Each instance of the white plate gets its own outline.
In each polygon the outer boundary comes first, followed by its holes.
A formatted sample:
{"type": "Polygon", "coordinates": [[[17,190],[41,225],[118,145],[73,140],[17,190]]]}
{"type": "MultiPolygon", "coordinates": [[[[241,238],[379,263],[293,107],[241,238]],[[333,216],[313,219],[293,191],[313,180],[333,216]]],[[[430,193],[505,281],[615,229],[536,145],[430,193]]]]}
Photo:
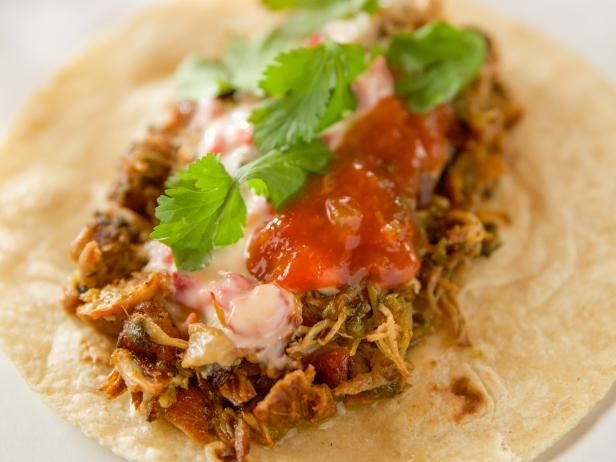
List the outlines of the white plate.
{"type": "MultiPolygon", "coordinates": [[[[156,3],[156,0],[0,0],[0,103],[0,136],[24,98],[47,79],[53,69],[57,68],[101,29],[120,22],[144,6],[156,3]]],[[[53,414],[27,386],[4,354],[0,353],[0,461],[29,462],[68,462],[79,461],[102,462],[119,462],[119,459],[84,436],[76,429],[53,414]]],[[[613,32],[616,28],[616,2],[604,0],[485,0],[495,7],[534,25],[562,41],[588,58],[616,82],[616,47],[613,32]]],[[[565,439],[541,458],[540,462],[607,462],[616,460],[616,387],[609,396],[565,439]]]]}

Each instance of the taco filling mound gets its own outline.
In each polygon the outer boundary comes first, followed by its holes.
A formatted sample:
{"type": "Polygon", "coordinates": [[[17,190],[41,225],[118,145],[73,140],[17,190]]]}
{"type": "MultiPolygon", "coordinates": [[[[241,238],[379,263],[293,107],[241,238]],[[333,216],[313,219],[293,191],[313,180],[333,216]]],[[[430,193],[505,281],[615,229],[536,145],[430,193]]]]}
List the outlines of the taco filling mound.
{"type": "MultiPolygon", "coordinates": [[[[508,221],[507,210],[491,209],[489,199],[505,169],[504,139],[521,114],[500,81],[495,50],[484,32],[450,25],[430,3],[421,7],[408,3],[379,5],[374,1],[290,2],[267,0],[264,5],[282,14],[279,24],[248,39],[231,38],[221,58],[187,57],[176,73],[178,100],[167,122],[152,129],[127,152],[105,209],[97,213],[72,243],[71,255],[77,267],[62,297],[65,309],[115,341],[110,373],[99,390],[111,400],[129,392],[133,408],[149,421],[166,420],[198,443],[215,443],[218,458],[244,461],[252,443],[272,446],[294,428],[322,422],[340,412],[394,396],[407,389],[414,370],[409,353],[436,330],[449,333],[452,348],[463,348],[471,343],[455,299],[462,276],[474,259],[489,257],[502,244],[497,229],[508,221]]],[[[462,397],[465,383],[456,384],[462,397]]]]}

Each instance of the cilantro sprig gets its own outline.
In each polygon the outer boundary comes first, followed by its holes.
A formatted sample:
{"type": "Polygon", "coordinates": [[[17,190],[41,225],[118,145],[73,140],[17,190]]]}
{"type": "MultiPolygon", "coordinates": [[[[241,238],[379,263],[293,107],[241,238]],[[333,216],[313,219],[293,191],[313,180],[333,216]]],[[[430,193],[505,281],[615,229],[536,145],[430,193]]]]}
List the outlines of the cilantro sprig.
{"type": "Polygon", "coordinates": [[[396,83],[396,93],[405,100],[411,110],[422,113],[430,111],[439,105],[452,100],[460,91],[478,75],[486,60],[487,46],[485,39],[475,31],[458,29],[444,22],[433,22],[413,32],[402,32],[393,37],[387,53],[387,59],[390,66],[402,72],[396,83]]]}
{"type": "Polygon", "coordinates": [[[267,65],[280,53],[298,46],[302,40],[321,29],[325,24],[333,20],[352,16],[361,12],[374,13],[378,8],[378,0],[263,0],[263,5],[274,11],[289,10],[293,12],[282,26],[249,38],[233,37],[220,59],[210,59],[197,56],[190,56],[180,66],[176,75],[176,84],[178,95],[181,99],[196,100],[202,97],[216,97],[236,90],[260,94],[259,81],[267,65]]]}
{"type": "Polygon", "coordinates": [[[356,99],[349,85],[368,67],[364,49],[361,45],[339,44],[329,40],[317,47],[296,49],[278,56],[274,62],[267,68],[259,86],[271,99],[267,100],[252,113],[250,120],[254,125],[254,141],[264,153],[277,148],[310,141],[317,133],[340,120],[346,113],[355,109],[356,99]]]}
{"type": "Polygon", "coordinates": [[[176,82],[178,95],[181,99],[194,100],[207,96],[219,96],[233,89],[231,82],[230,72],[222,63],[209,59],[197,56],[189,56],[180,66],[176,73],[176,82]]]}
{"type": "Polygon", "coordinates": [[[216,155],[212,153],[193,163],[170,179],[165,194],[159,198],[155,216],[161,221],[150,236],[171,247],[178,267],[185,270],[194,271],[207,264],[214,249],[230,245],[240,240],[244,234],[247,211],[240,187],[245,183],[258,194],[266,196],[278,209],[301,188],[311,173],[323,173],[333,156],[322,141],[316,139],[310,143],[299,144],[286,150],[276,150],[240,168],[235,176],[230,176],[216,155]]]}
{"type": "Polygon", "coordinates": [[[373,14],[378,10],[378,0],[262,0],[263,5],[274,11],[291,10],[292,12],[286,23],[280,30],[287,36],[302,37],[308,36],[318,31],[326,24],[334,20],[350,17],[362,12],[373,14]]]}
{"type": "Polygon", "coordinates": [[[279,30],[275,29],[269,32],[262,33],[250,38],[232,37],[226,49],[222,62],[224,66],[229,72],[231,84],[235,89],[253,93],[259,93],[258,83],[267,65],[272,62],[277,55],[294,47],[297,43],[283,36],[279,30]]]}
{"type": "Polygon", "coordinates": [[[240,193],[239,185],[235,179],[230,176],[215,155],[209,155],[189,165],[187,169],[180,171],[170,179],[165,195],[159,197],[156,216],[161,222],[154,230],[151,237],[171,246],[177,266],[189,270],[198,269],[208,258],[214,248],[232,244],[243,236],[243,224],[246,218],[246,207],[240,193]]]}
{"type": "Polygon", "coordinates": [[[269,32],[258,34],[250,39],[237,37],[232,38],[226,48],[222,58],[217,60],[196,56],[189,56],[179,67],[175,77],[176,89],[179,97],[188,100],[197,100],[203,97],[214,97],[223,95],[237,90],[254,93],[259,93],[258,83],[267,65],[280,53],[293,47],[296,43],[283,36],[279,30],[274,30],[269,32]]]}
{"type": "Polygon", "coordinates": [[[364,0],[357,1],[355,0],[262,0],[263,5],[271,10],[275,11],[300,8],[305,9],[320,9],[325,8],[334,3],[356,4],[359,3],[361,4],[368,3],[364,0]]]}

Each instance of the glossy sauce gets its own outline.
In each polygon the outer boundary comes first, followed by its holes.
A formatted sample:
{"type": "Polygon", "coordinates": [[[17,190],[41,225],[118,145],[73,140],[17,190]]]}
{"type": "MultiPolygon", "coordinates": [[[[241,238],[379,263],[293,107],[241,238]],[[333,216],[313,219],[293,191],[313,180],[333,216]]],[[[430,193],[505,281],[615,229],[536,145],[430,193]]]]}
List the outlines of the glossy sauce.
{"type": "Polygon", "coordinates": [[[424,116],[411,114],[397,98],[389,97],[382,100],[367,114],[356,121],[350,128],[336,152],[337,157],[327,175],[312,178],[299,196],[283,208],[277,215],[256,231],[249,246],[248,268],[260,281],[275,282],[288,290],[301,291],[342,287],[368,280],[385,287],[393,287],[407,282],[416,275],[420,263],[416,247],[416,233],[413,216],[406,199],[417,196],[422,174],[437,170],[445,162],[449,145],[447,135],[453,123],[452,109],[446,106],[424,116]]]}

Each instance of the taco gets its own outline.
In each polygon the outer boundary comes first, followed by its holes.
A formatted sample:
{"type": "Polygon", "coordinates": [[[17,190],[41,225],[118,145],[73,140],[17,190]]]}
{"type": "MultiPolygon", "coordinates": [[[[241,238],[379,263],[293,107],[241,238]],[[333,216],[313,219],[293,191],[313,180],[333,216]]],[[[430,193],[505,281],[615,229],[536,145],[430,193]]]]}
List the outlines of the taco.
{"type": "Polygon", "coordinates": [[[526,28],[508,22],[469,1],[452,2],[445,15],[435,1],[224,1],[183,0],[156,7],[88,49],[27,104],[2,149],[0,229],[2,237],[0,335],[4,348],[48,404],[103,445],[129,460],[515,461],[532,459],[571,428],[606,392],[616,377],[616,247],[613,236],[616,226],[609,200],[615,193],[614,89],[577,58],[526,28]]]}

